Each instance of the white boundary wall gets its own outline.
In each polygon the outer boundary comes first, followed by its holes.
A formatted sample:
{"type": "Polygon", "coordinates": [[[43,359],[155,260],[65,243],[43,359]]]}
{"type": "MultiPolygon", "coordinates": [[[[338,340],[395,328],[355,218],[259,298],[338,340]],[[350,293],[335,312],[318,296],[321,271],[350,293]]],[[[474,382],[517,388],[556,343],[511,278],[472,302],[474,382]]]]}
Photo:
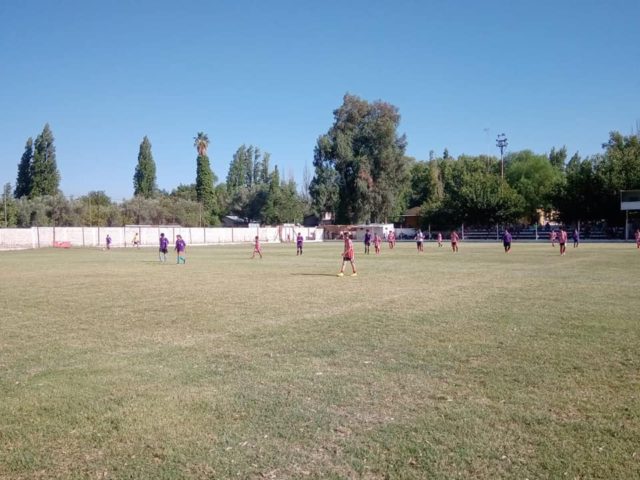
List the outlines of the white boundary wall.
{"type": "Polygon", "coordinates": [[[188,245],[208,245],[253,242],[257,234],[263,243],[286,242],[288,234],[293,241],[299,231],[307,242],[312,241],[321,242],[323,238],[323,229],[314,227],[290,227],[236,228],[215,228],[167,226],[127,226],[123,227],[36,227],[20,229],[16,228],[0,229],[0,250],[51,247],[58,242],[69,242],[71,247],[104,247],[106,243],[106,236],[111,235],[112,247],[131,247],[134,236],[137,232],[142,245],[157,247],[160,233],[165,233],[171,244],[175,243],[176,236],[180,234],[188,245]]]}

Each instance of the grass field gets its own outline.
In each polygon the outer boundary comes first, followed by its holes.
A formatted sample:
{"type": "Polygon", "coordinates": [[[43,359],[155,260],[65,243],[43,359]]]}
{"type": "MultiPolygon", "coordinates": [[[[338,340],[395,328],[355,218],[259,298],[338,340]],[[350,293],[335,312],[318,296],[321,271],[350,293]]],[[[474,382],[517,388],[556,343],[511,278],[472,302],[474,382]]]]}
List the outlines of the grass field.
{"type": "Polygon", "coordinates": [[[0,252],[0,479],[360,478],[379,479],[474,478],[640,479],[640,252],[631,245],[584,244],[562,257],[548,244],[516,244],[508,256],[498,244],[461,244],[459,255],[429,243],[420,256],[411,242],[366,258],[357,244],[359,277],[337,278],[341,243],[306,245],[303,257],[295,257],[295,246],[264,245],[265,259],[249,260],[251,245],[188,249],[187,265],[159,264],[154,249],[100,251],[87,249],[0,252]]]}

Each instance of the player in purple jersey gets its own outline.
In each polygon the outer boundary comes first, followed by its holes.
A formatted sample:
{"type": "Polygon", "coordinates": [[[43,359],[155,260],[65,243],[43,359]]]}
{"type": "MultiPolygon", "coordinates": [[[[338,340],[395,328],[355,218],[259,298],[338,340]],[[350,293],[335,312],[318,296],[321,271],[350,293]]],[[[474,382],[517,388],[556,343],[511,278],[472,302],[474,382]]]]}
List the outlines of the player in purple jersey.
{"type": "Polygon", "coordinates": [[[186,264],[186,243],[181,236],[182,235],[177,235],[176,238],[175,250],[177,253],[177,264],[181,263],[186,264]]]}
{"type": "Polygon", "coordinates": [[[163,233],[160,234],[159,243],[159,259],[162,263],[166,262],[166,256],[168,252],[168,248],[169,242],[168,238],[163,233]]]}
{"type": "Polygon", "coordinates": [[[299,231],[296,238],[296,251],[297,251],[296,255],[302,255],[303,251],[303,244],[304,240],[303,237],[299,231]]]}
{"type": "Polygon", "coordinates": [[[106,239],[106,249],[110,251],[112,240],[109,234],[107,234],[106,239]]]}
{"type": "Polygon", "coordinates": [[[370,248],[372,236],[369,229],[367,229],[364,236],[364,244],[365,248],[364,252],[365,254],[369,254],[370,252],[370,248]]]}
{"type": "Polygon", "coordinates": [[[509,253],[511,248],[512,236],[508,229],[505,229],[503,235],[503,244],[505,252],[505,253],[509,253]]]}

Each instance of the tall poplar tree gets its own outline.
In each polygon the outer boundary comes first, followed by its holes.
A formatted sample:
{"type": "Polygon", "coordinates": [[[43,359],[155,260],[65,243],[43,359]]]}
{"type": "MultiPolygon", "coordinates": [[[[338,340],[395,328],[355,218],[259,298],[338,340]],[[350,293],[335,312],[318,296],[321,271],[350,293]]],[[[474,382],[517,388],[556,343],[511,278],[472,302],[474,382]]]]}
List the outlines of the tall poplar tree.
{"type": "Polygon", "coordinates": [[[31,167],[32,187],[29,197],[35,197],[49,195],[56,195],[59,189],[60,175],[57,168],[54,142],[54,138],[48,123],[44,127],[42,133],[36,138],[34,155],[31,167]]]}
{"type": "Polygon", "coordinates": [[[33,140],[30,136],[26,143],[24,152],[18,165],[18,170],[15,190],[14,191],[14,197],[19,198],[30,195],[32,188],[32,173],[33,151],[33,140]]]}
{"type": "Polygon", "coordinates": [[[207,214],[207,219],[208,223],[217,223],[217,204],[214,189],[214,185],[216,178],[211,169],[209,159],[207,152],[209,141],[208,136],[203,132],[199,132],[194,139],[194,146],[198,151],[196,174],[196,192],[198,202],[202,204],[204,209],[207,214]]]}
{"type": "Polygon", "coordinates": [[[140,195],[146,198],[150,198],[154,196],[157,190],[156,179],[156,166],[151,153],[151,144],[147,136],[144,136],[143,140],[140,145],[138,157],[138,162],[135,170],[134,179],[134,195],[140,195]]]}

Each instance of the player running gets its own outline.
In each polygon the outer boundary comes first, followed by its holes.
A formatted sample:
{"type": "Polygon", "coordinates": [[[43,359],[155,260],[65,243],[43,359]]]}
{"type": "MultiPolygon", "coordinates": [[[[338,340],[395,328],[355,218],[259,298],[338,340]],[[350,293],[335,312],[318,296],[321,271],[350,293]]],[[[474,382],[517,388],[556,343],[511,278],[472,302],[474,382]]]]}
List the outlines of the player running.
{"type": "Polygon", "coordinates": [[[186,264],[186,243],[180,234],[176,236],[176,241],[174,249],[177,253],[177,264],[186,264]]]}
{"type": "Polygon", "coordinates": [[[579,246],[580,238],[579,230],[576,227],[573,232],[572,239],[573,237],[573,247],[576,248],[579,246]]]}
{"type": "Polygon", "coordinates": [[[640,249],[640,229],[637,229],[635,233],[635,237],[636,243],[637,248],[640,249]]]}
{"type": "Polygon", "coordinates": [[[505,252],[505,253],[509,253],[511,249],[512,236],[510,232],[505,228],[503,235],[503,244],[505,252]]]}

